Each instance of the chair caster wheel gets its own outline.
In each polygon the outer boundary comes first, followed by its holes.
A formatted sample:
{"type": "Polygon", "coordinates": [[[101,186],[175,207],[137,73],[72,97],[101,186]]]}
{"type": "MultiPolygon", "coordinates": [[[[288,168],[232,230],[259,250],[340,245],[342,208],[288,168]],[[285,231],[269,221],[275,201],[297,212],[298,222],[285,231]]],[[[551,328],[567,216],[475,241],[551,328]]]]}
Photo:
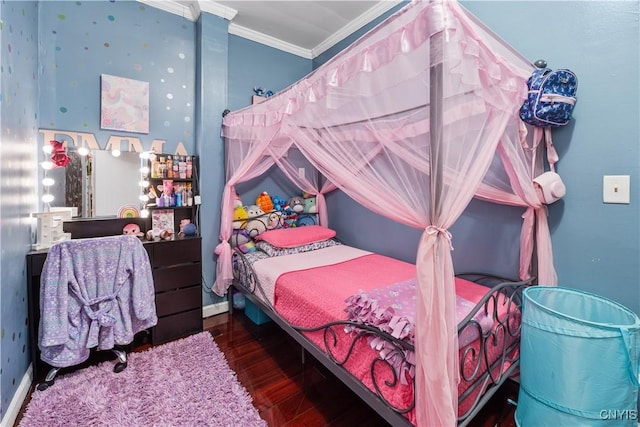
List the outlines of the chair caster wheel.
{"type": "Polygon", "coordinates": [[[42,391],[46,390],[49,386],[53,384],[53,381],[45,382],[47,381],[40,383],[36,386],[36,388],[38,391],[42,391]]]}
{"type": "Polygon", "coordinates": [[[115,373],[119,373],[123,371],[127,366],[127,362],[120,362],[116,363],[113,370],[115,373]]]}

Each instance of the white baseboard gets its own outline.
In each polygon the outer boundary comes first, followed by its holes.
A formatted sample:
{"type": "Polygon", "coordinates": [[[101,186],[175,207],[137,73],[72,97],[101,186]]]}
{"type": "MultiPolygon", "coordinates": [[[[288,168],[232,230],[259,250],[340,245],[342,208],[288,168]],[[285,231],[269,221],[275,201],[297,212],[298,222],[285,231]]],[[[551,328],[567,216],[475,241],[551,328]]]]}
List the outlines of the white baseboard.
{"type": "Polygon", "coordinates": [[[202,317],[205,318],[220,314],[228,311],[228,302],[226,301],[221,302],[209,305],[203,307],[202,313],[203,313],[202,317]]]}
{"type": "Polygon", "coordinates": [[[33,377],[33,366],[30,364],[20,383],[20,384],[9,405],[0,423],[0,426],[5,427],[12,427],[15,423],[24,402],[31,388],[33,377]]]}

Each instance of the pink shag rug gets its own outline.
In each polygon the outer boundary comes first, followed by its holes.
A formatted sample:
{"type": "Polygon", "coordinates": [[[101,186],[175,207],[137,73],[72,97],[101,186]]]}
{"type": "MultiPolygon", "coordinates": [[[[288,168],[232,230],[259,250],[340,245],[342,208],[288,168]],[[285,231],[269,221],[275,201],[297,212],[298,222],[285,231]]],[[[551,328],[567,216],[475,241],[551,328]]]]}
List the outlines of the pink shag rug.
{"type": "Polygon", "coordinates": [[[204,332],[140,352],[128,354],[128,367],[120,373],[113,373],[114,361],[109,361],[57,377],[54,384],[45,390],[34,392],[19,425],[24,427],[39,426],[234,426],[240,427],[267,426],[266,422],[261,419],[247,391],[239,382],[209,332],[204,332]]]}

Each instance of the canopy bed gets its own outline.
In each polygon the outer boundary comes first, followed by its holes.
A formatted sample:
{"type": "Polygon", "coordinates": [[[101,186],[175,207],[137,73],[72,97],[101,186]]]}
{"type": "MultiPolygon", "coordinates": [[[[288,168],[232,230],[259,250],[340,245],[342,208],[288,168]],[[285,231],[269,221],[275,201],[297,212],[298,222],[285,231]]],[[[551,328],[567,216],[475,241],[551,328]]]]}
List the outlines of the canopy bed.
{"type": "Polygon", "coordinates": [[[421,234],[414,267],[415,283],[415,425],[454,425],[458,423],[458,386],[461,380],[455,275],[451,255],[451,235],[448,230],[473,197],[492,202],[524,207],[520,246],[520,280],[531,281],[533,268],[539,284],[556,285],[546,208],[534,185],[534,178],[543,173],[542,146],[531,143],[531,133],[518,117],[533,66],[453,1],[413,2],[408,4],[308,76],[263,102],[224,116],[222,134],[226,143],[226,183],[223,195],[215,293],[224,295],[234,279],[231,239],[236,185],[261,175],[275,165],[304,192],[316,195],[320,226],[329,227],[324,194],[337,188],[373,212],[419,230],[421,234]],[[319,172],[311,177],[298,172],[311,164],[319,172]]]}

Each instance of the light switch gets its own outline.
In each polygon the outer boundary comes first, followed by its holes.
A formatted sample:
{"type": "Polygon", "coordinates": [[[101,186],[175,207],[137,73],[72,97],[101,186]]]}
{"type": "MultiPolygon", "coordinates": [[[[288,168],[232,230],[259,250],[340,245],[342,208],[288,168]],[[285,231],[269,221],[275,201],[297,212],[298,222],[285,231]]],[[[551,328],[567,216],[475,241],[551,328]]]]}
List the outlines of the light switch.
{"type": "Polygon", "coordinates": [[[605,203],[630,204],[630,175],[615,175],[613,176],[603,176],[603,202],[605,203]]]}
{"type": "Polygon", "coordinates": [[[298,177],[302,179],[306,178],[305,177],[305,169],[304,167],[300,167],[299,169],[298,167],[298,177]]]}

